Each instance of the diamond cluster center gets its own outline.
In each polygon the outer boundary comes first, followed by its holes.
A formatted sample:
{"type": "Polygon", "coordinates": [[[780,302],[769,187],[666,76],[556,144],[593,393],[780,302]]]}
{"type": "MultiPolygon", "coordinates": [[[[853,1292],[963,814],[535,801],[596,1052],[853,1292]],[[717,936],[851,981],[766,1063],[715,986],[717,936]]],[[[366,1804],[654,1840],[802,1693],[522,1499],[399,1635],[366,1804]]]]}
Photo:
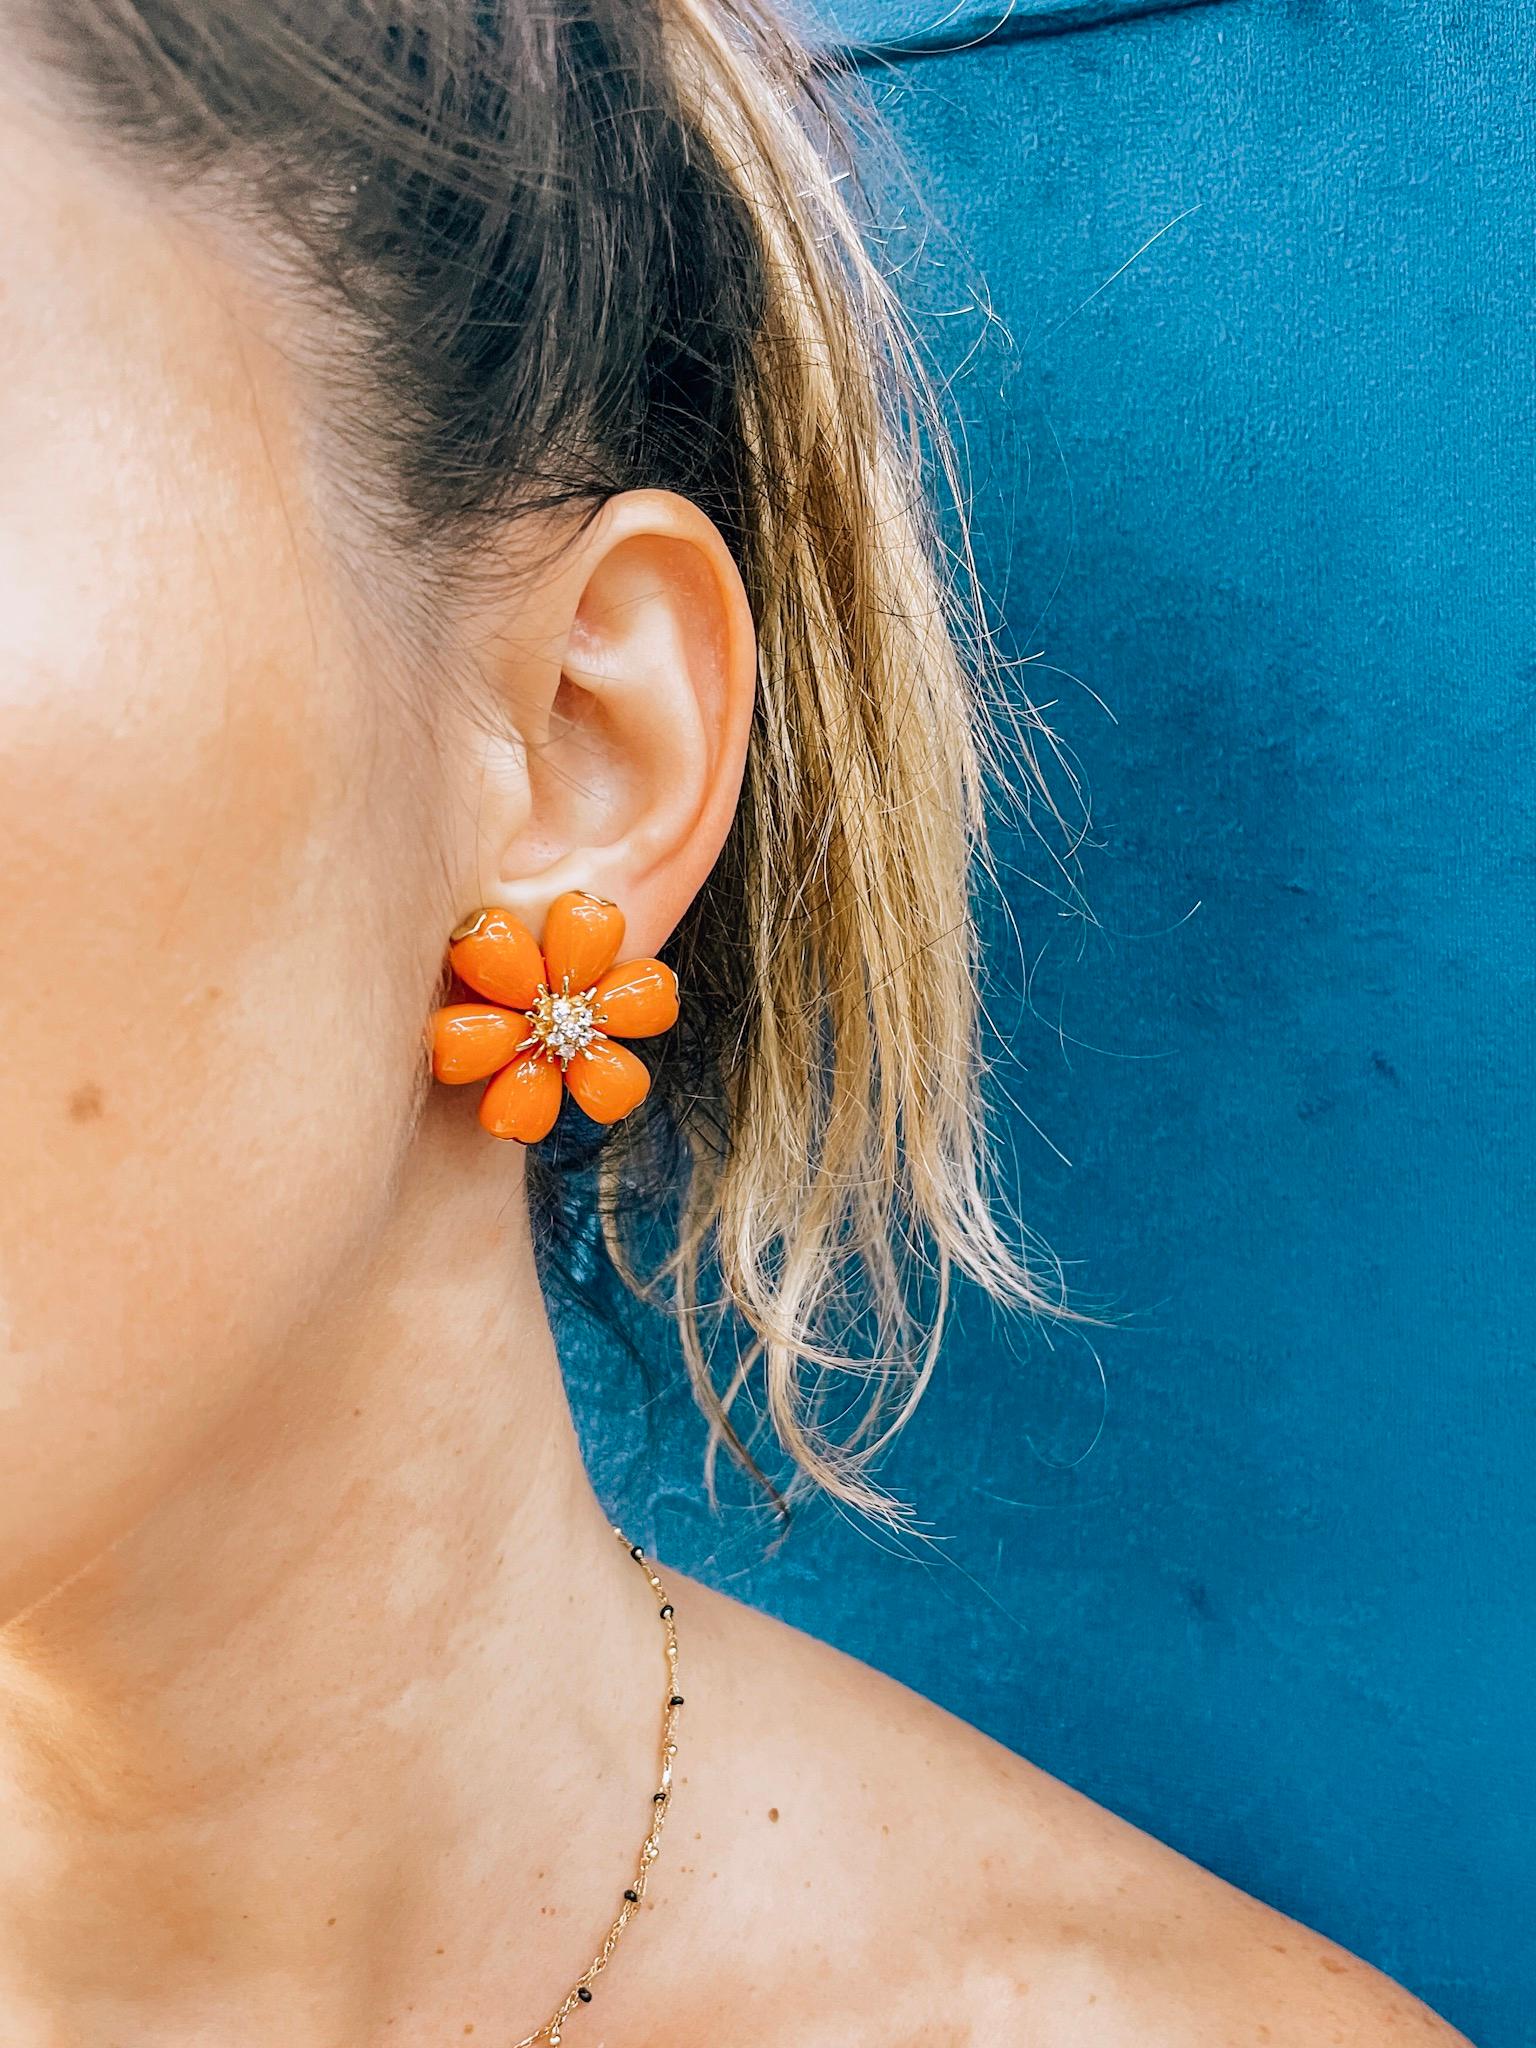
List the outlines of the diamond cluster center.
{"type": "Polygon", "coordinates": [[[593,990],[574,992],[565,987],[555,994],[541,986],[534,1008],[527,1014],[530,1034],[550,1057],[559,1059],[563,1067],[599,1036],[593,1006],[593,990]]]}

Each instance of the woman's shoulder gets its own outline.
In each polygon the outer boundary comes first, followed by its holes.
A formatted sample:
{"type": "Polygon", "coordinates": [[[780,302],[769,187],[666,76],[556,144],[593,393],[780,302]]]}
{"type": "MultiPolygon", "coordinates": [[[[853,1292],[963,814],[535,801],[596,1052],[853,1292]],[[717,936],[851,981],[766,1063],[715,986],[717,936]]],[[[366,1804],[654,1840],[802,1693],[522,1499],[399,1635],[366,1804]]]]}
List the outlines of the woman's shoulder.
{"type": "MultiPolygon", "coordinates": [[[[1203,2048],[1456,2047],[1462,2038],[1372,1967],[1247,1896],[897,1683],[801,1633],[692,1586],[687,1600],[705,1643],[709,1694],[694,1722],[696,1747],[676,1818],[696,1804],[695,1853],[715,1862],[708,1831],[716,1830],[722,1858],[733,1817],[763,1912],[749,1915],[744,1967],[754,1982],[780,1985],[763,2037],[799,2048],[960,2048],[971,2041],[1053,2048],[1203,2048]]],[[[758,2048],[737,2017],[732,2041],[758,2048]]]]}

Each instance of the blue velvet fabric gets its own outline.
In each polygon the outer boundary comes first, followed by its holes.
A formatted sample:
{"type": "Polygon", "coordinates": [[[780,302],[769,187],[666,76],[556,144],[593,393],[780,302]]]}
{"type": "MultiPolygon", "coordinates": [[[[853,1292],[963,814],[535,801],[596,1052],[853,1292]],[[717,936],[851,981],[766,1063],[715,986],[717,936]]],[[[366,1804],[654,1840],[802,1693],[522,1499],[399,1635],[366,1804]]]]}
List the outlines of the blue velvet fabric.
{"type": "Polygon", "coordinates": [[[889,1670],[1227,1877],[1377,1961],[1488,2048],[1536,2043],[1536,1243],[1536,629],[1536,121],[1536,35],[1513,0],[1290,0],[948,8],[922,0],[837,0],[824,32],[865,64],[932,216],[903,273],[966,421],[982,559],[1031,690],[1074,755],[1096,826],[1080,867],[1091,918],[1073,914],[1043,844],[1013,823],[1002,831],[1007,908],[988,900],[993,1014],[1009,1055],[997,1079],[1015,1197],[1076,1280],[1123,1317],[1089,1348],[1059,1333],[1051,1345],[964,1303],[930,1397],[890,1471],[938,1542],[892,1544],[815,1510],[765,1559],[763,1525],[738,1504],[712,1519],[699,1482],[700,1439],[663,1331],[647,1373],[573,1318],[565,1334],[575,1403],[604,1496],[661,1554],[889,1670]]]}

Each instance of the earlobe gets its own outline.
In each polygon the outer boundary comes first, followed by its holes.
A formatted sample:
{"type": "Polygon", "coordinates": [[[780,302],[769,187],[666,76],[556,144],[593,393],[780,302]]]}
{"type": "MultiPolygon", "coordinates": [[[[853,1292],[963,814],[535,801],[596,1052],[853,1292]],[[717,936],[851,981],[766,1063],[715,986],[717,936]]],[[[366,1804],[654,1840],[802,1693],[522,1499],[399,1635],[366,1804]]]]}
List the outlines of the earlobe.
{"type": "Polygon", "coordinates": [[[643,491],[617,496],[581,531],[531,604],[546,611],[532,633],[509,628],[507,645],[549,644],[558,633],[558,677],[543,669],[544,704],[530,705],[527,671],[509,681],[508,695],[524,698],[520,816],[486,820],[501,842],[481,848],[482,874],[497,876],[496,901],[536,931],[555,898],[576,889],[624,903],[634,952],[652,953],[665,941],[720,854],[739,799],[755,690],[756,638],[740,574],[719,531],[697,507],[672,493],[643,491]]]}

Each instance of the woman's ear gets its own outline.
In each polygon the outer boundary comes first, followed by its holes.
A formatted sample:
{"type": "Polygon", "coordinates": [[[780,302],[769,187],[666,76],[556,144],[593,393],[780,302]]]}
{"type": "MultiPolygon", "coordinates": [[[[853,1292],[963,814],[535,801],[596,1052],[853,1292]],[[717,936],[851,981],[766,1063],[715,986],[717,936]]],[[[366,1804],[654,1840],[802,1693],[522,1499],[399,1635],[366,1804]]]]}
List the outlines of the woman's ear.
{"type": "Polygon", "coordinates": [[[493,692],[502,716],[479,736],[473,880],[465,886],[464,909],[486,904],[510,910],[537,934],[551,900],[567,889],[583,889],[615,901],[626,914],[626,953],[654,952],[672,932],[720,854],[739,800],[757,679],[755,631],[739,571],[720,532],[700,509],[675,493],[645,490],[614,496],[538,573],[516,578],[504,618],[486,620],[476,635],[483,682],[493,692]]]}

